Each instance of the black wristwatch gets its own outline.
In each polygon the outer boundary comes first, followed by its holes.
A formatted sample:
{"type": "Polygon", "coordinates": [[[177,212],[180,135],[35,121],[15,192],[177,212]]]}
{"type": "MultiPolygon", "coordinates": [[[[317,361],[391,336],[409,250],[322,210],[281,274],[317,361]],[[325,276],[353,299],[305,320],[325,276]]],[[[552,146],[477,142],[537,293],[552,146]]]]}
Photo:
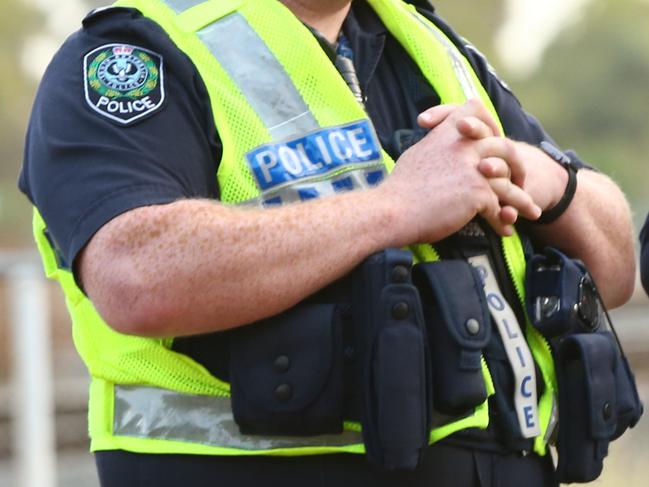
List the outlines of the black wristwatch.
{"type": "Polygon", "coordinates": [[[571,159],[563,152],[547,141],[544,141],[539,144],[539,149],[549,156],[567,170],[568,174],[568,182],[562,198],[551,208],[543,211],[541,216],[535,221],[536,223],[547,224],[552,222],[559,218],[566,210],[574,197],[577,185],[577,179],[576,175],[578,168],[573,165],[571,159]]]}

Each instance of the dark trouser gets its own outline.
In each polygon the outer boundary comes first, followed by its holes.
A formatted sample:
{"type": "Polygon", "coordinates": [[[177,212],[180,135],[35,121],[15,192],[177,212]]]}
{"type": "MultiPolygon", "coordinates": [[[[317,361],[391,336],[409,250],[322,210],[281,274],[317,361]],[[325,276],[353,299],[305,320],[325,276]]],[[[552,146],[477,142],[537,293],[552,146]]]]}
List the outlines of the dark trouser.
{"type": "Polygon", "coordinates": [[[221,457],[185,455],[139,454],[121,451],[105,451],[96,453],[96,461],[102,487],[170,487],[174,486],[203,487],[231,486],[242,487],[354,487],[358,486],[387,487],[558,487],[549,457],[543,458],[533,455],[523,457],[517,454],[504,455],[461,448],[440,444],[436,444],[430,447],[420,468],[414,472],[386,473],[368,464],[363,455],[339,454],[298,457],[268,457],[262,456],[240,457],[221,457]]]}

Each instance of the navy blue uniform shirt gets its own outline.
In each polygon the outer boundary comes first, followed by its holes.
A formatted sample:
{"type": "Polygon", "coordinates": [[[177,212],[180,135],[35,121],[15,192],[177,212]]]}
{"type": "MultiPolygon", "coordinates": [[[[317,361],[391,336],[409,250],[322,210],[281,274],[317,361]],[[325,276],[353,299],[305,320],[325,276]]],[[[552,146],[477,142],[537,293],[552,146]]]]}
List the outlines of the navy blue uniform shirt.
{"type": "MultiPolygon", "coordinates": [[[[179,51],[161,28],[132,9],[116,8],[101,11],[85,18],[82,29],[71,36],[54,57],[44,76],[36,97],[27,135],[24,164],[19,183],[20,188],[39,209],[48,227],[49,236],[65,263],[70,264],[97,230],[117,215],[140,206],[168,203],[183,198],[219,198],[216,173],[221,155],[221,143],[215,127],[206,88],[189,58],[179,51]],[[161,106],[126,126],[93,110],[84,93],[87,78],[83,58],[110,44],[132,45],[160,60],[162,75],[159,80],[165,95],[161,106]]],[[[395,158],[425,134],[416,124],[417,113],[439,103],[439,98],[425,80],[417,67],[365,2],[356,1],[343,28],[354,52],[354,60],[369,115],[386,150],[395,158]]],[[[550,138],[536,121],[524,112],[516,98],[493,73],[484,58],[454,33],[432,12],[425,13],[447,33],[469,59],[493,102],[509,137],[535,145],[550,138]]]]}
{"type": "Polygon", "coordinates": [[[649,214],[640,235],[641,249],[641,270],[640,268],[642,282],[644,289],[649,296],[649,214]]]}

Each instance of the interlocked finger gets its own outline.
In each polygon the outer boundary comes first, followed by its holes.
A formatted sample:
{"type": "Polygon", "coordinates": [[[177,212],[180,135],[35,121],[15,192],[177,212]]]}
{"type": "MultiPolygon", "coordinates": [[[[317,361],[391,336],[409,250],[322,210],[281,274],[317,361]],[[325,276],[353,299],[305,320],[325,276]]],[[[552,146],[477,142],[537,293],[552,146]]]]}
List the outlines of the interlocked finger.
{"type": "Polygon", "coordinates": [[[470,99],[463,105],[459,109],[456,113],[460,117],[473,117],[485,124],[493,136],[501,136],[500,128],[492,115],[481,100],[477,99],[470,99]]]}
{"type": "Polygon", "coordinates": [[[537,219],[541,213],[541,208],[536,205],[531,196],[519,187],[512,183],[510,179],[502,177],[500,178],[492,178],[488,179],[489,185],[497,196],[502,207],[510,206],[517,210],[522,216],[528,219],[533,220],[537,219]]]}
{"type": "Polygon", "coordinates": [[[502,206],[499,214],[499,218],[502,223],[506,225],[513,225],[517,221],[518,217],[518,210],[512,206],[506,205],[502,206]]]}
{"type": "Polygon", "coordinates": [[[495,135],[492,128],[482,120],[474,116],[466,116],[457,120],[456,125],[459,132],[465,137],[476,140],[488,137],[491,137],[495,135]]]}
{"type": "Polygon", "coordinates": [[[510,179],[516,186],[523,187],[526,174],[526,169],[525,164],[518,150],[515,142],[501,137],[489,137],[476,141],[476,147],[483,160],[495,158],[502,159],[507,165],[511,172],[510,179]]]}
{"type": "Polygon", "coordinates": [[[439,105],[431,108],[419,114],[417,118],[418,124],[423,128],[428,129],[432,129],[441,123],[458,108],[457,105],[451,104],[446,104],[444,105],[439,105]]]}
{"type": "MultiPolygon", "coordinates": [[[[516,220],[518,213],[515,208],[509,206],[501,207],[496,203],[493,205],[489,205],[480,212],[480,214],[498,235],[505,236],[513,235],[513,224],[516,220]]],[[[494,195],[494,200],[497,200],[494,195]]]]}
{"type": "Polygon", "coordinates": [[[482,175],[487,178],[504,178],[511,179],[512,173],[510,167],[505,160],[495,157],[492,157],[481,160],[477,167],[482,175]]]}

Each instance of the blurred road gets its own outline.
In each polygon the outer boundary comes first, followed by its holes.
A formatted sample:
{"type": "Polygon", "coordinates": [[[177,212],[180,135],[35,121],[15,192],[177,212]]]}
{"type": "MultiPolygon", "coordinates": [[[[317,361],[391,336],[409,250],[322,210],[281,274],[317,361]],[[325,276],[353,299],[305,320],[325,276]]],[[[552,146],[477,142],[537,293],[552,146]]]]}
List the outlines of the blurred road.
{"type": "MultiPolygon", "coordinates": [[[[93,457],[87,451],[64,451],[58,453],[57,464],[57,487],[99,487],[99,482],[96,475],[93,457]]],[[[0,487],[14,487],[16,484],[13,480],[12,470],[10,460],[6,459],[0,462],[0,487]]]]}

